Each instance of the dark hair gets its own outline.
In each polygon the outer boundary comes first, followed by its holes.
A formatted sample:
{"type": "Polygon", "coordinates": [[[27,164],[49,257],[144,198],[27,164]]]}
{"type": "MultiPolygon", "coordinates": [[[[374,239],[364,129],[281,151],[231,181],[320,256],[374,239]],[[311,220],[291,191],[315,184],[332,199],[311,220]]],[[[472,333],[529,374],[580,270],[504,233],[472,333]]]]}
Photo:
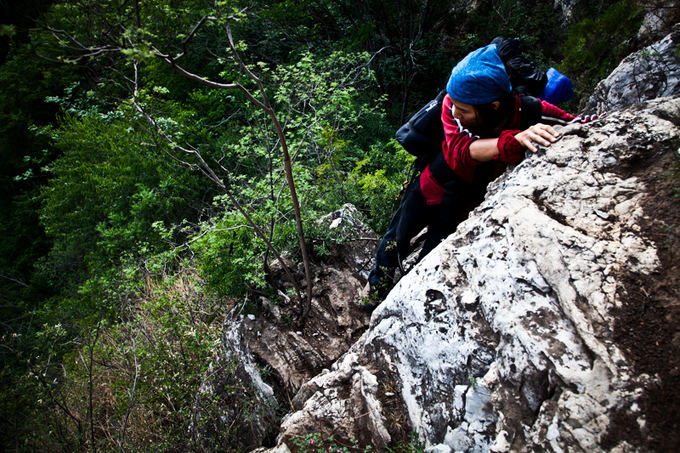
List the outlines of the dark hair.
{"type": "Polygon", "coordinates": [[[500,104],[497,109],[494,109],[492,103],[484,104],[475,106],[479,115],[482,124],[480,132],[485,136],[494,136],[497,131],[510,121],[514,110],[516,95],[513,93],[508,93],[501,96],[498,100],[500,104]]]}

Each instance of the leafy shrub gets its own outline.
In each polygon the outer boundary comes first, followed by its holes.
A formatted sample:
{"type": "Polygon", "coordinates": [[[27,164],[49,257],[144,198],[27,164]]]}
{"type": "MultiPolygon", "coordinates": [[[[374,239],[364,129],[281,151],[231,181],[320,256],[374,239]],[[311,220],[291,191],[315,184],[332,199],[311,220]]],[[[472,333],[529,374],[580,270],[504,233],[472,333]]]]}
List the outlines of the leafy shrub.
{"type": "MultiPolygon", "coordinates": [[[[392,207],[385,201],[393,199],[398,183],[393,178],[401,179],[408,160],[392,145],[384,146],[386,131],[384,115],[371,95],[374,85],[373,74],[365,67],[370,55],[363,53],[334,52],[330,54],[301,52],[295,62],[272,69],[262,62],[258,68],[271,85],[277,113],[284,128],[289,149],[294,158],[293,169],[305,230],[309,232],[318,218],[348,202],[353,202],[370,214],[381,218],[375,221],[380,225],[390,220],[392,207]]],[[[241,111],[243,118],[230,134],[217,140],[222,154],[234,170],[229,176],[230,189],[261,230],[271,237],[270,241],[280,251],[297,249],[297,238],[289,192],[282,190],[283,181],[278,146],[261,111],[245,108],[241,111]]],[[[264,285],[264,260],[274,258],[262,239],[256,236],[252,228],[227,197],[218,197],[215,204],[222,212],[220,219],[205,223],[191,246],[196,255],[201,273],[212,286],[222,294],[240,295],[248,288],[258,288],[264,285]]]]}
{"type": "MultiPolygon", "coordinates": [[[[248,288],[261,287],[264,283],[262,255],[265,251],[265,245],[254,233],[242,215],[228,211],[223,218],[210,226],[206,225],[192,247],[196,254],[199,269],[209,285],[220,294],[234,296],[245,293],[248,288]]],[[[261,216],[257,216],[255,220],[261,220],[261,216]]]]}
{"type": "Polygon", "coordinates": [[[349,200],[361,209],[365,210],[368,214],[368,223],[378,233],[385,232],[399,202],[400,191],[413,175],[411,169],[415,158],[402,148],[394,138],[382,146],[378,145],[371,147],[365,158],[357,162],[349,175],[346,185],[349,200]]]}
{"type": "Polygon", "coordinates": [[[145,135],[130,125],[123,112],[118,112],[122,117],[109,119],[87,114],[79,118],[68,116],[64,118],[60,127],[51,132],[54,141],[63,150],[63,154],[53,165],[53,177],[42,190],[40,218],[46,232],[55,241],[48,263],[61,277],[54,284],[66,289],[90,279],[99,280],[114,271],[116,276],[123,257],[129,256],[138,261],[145,255],[156,253],[167,249],[167,239],[153,226],[155,222],[178,224],[183,217],[193,213],[189,203],[200,196],[201,188],[166,155],[160,152],[153,146],[145,145],[145,135]],[[64,276],[70,276],[72,285],[64,285],[64,276]]]}
{"type": "Polygon", "coordinates": [[[601,16],[594,18],[587,18],[569,28],[567,40],[561,47],[564,57],[558,69],[573,80],[575,94],[571,106],[575,106],[583,97],[588,95],[599,81],[608,75],[620,61],[635,48],[635,37],[643,17],[643,11],[634,0],[624,0],[616,3],[609,7],[601,16]]]}
{"type": "Polygon", "coordinates": [[[30,370],[19,383],[24,390],[32,392],[34,413],[30,425],[19,427],[11,436],[16,439],[23,438],[23,445],[16,445],[16,450],[35,451],[53,450],[60,451],[114,450],[143,451],[180,451],[195,450],[194,440],[186,435],[192,420],[195,399],[220,342],[225,312],[231,307],[223,301],[204,292],[194,276],[184,275],[167,281],[161,287],[148,282],[146,296],[124,313],[124,320],[116,325],[100,319],[62,358],[54,355],[54,345],[69,338],[62,326],[45,324],[38,335],[53,346],[39,347],[49,355],[34,358],[30,370]]]}

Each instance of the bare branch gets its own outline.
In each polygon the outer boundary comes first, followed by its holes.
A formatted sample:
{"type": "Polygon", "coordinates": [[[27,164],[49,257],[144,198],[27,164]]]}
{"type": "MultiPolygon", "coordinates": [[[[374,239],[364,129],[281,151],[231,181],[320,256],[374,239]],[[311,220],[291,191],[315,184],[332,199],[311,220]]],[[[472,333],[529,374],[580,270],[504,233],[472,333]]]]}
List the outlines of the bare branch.
{"type": "Polygon", "coordinates": [[[28,287],[29,285],[26,283],[20,280],[1,274],[0,273],[0,278],[3,278],[10,281],[20,285],[24,287],[28,287]]]}
{"type": "Polygon", "coordinates": [[[299,245],[305,271],[305,277],[307,282],[306,289],[306,300],[302,312],[299,324],[304,325],[311,307],[312,293],[312,283],[310,263],[305,242],[300,211],[300,207],[296,192],[292,169],[292,165],[286,138],[280,123],[274,111],[271,107],[267,96],[261,81],[244,63],[240,57],[235,47],[231,33],[231,30],[228,23],[225,25],[229,40],[230,46],[235,58],[242,70],[252,78],[257,84],[263,99],[261,107],[271,118],[280,141],[283,156],[284,168],[289,189],[295,217],[299,245]]]}
{"type": "Polygon", "coordinates": [[[259,89],[263,90],[262,81],[245,65],[235,47],[230,27],[228,23],[225,26],[227,33],[228,38],[232,52],[237,62],[243,71],[253,80],[257,83],[259,89]]]}
{"type": "Polygon", "coordinates": [[[196,157],[200,164],[201,165],[193,165],[180,160],[180,162],[184,163],[198,169],[207,177],[220,187],[220,188],[226,188],[221,180],[212,170],[209,165],[205,162],[200,154],[194,149],[190,149],[182,146],[177,143],[163,131],[154,119],[144,111],[144,109],[133,99],[132,104],[139,113],[142,114],[147,121],[162,138],[174,148],[179,150],[186,154],[196,157]]]}
{"type": "Polygon", "coordinates": [[[71,34],[64,30],[58,29],[53,28],[47,25],[44,25],[45,29],[51,33],[61,44],[62,40],[61,36],[65,36],[68,40],[75,44],[81,49],[89,49],[89,46],[86,46],[83,44],[71,34]]]}
{"type": "Polygon", "coordinates": [[[92,451],[96,451],[94,420],[94,383],[93,379],[94,355],[94,348],[98,340],[100,333],[101,321],[98,321],[95,333],[95,337],[91,344],[89,344],[89,357],[88,380],[88,392],[89,396],[88,407],[88,417],[90,425],[90,431],[92,451]]]}
{"type": "Polygon", "coordinates": [[[136,338],[132,339],[132,343],[134,352],[134,376],[132,386],[124,420],[123,424],[121,428],[121,439],[119,443],[119,450],[121,453],[124,452],[123,446],[125,441],[126,429],[130,413],[133,406],[134,398],[139,372],[139,367],[137,359],[137,353],[136,340],[139,335],[139,331],[136,338]]]}
{"type": "Polygon", "coordinates": [[[245,209],[235,197],[229,187],[217,176],[209,165],[205,161],[199,152],[194,149],[189,149],[178,144],[163,132],[154,119],[150,117],[134,99],[132,103],[136,110],[143,115],[145,119],[149,122],[163,139],[178,149],[186,153],[194,156],[201,163],[197,167],[202,173],[221,188],[225,193],[231,202],[249,223],[257,235],[280,261],[286,274],[289,278],[295,287],[299,298],[302,299],[301,290],[299,283],[283,260],[279,252],[268,239],[266,234],[262,231],[245,209]]]}
{"type": "Polygon", "coordinates": [[[186,54],[186,48],[187,44],[191,41],[199,29],[208,21],[212,21],[217,18],[210,16],[204,16],[194,27],[188,35],[183,39],[181,44],[182,48],[182,53],[177,55],[174,59],[176,60],[182,56],[186,54]]]}
{"type": "Polygon", "coordinates": [[[191,239],[186,241],[182,244],[175,247],[173,251],[177,251],[190,246],[190,244],[196,241],[206,235],[218,232],[224,232],[233,231],[244,228],[248,228],[253,229],[251,225],[240,224],[242,225],[237,225],[233,227],[225,228],[211,229],[207,229],[200,234],[196,236],[191,239]]]}
{"type": "Polygon", "coordinates": [[[43,373],[38,370],[32,369],[31,372],[38,380],[43,387],[47,392],[52,402],[68,416],[75,424],[79,434],[82,436],[82,426],[81,419],[68,408],[65,401],[58,400],[52,389],[51,385],[44,379],[43,373]]]}
{"type": "Polygon", "coordinates": [[[212,81],[206,78],[197,75],[188,71],[176,64],[175,59],[159,51],[154,47],[152,47],[153,54],[171,66],[176,71],[180,74],[189,79],[212,88],[221,89],[233,89],[238,88],[238,83],[233,83],[228,84],[212,81]]]}
{"type": "Polygon", "coordinates": [[[258,99],[245,87],[239,83],[224,83],[213,81],[190,72],[177,64],[174,58],[162,53],[155,48],[152,47],[153,54],[168,64],[177,72],[187,78],[209,87],[217,89],[237,89],[244,93],[249,100],[260,108],[268,112],[269,112],[270,108],[258,99]]]}

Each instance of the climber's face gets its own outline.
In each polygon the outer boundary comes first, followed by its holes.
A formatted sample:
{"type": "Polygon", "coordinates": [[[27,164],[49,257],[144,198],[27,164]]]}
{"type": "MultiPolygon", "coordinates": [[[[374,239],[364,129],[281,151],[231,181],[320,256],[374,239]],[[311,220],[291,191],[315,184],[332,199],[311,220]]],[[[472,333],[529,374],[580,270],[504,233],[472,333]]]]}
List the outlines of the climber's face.
{"type": "Polygon", "coordinates": [[[459,120],[465,127],[472,128],[479,126],[481,122],[478,110],[476,108],[474,105],[468,104],[452,99],[453,106],[452,111],[454,118],[459,120]]]}

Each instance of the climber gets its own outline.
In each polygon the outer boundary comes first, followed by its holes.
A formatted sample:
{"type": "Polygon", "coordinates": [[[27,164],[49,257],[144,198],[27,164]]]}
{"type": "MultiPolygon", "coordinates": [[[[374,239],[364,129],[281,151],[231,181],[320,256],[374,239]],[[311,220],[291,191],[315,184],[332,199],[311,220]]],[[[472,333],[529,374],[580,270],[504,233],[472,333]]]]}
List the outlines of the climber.
{"type": "Polygon", "coordinates": [[[393,285],[394,272],[408,254],[411,239],[427,225],[425,241],[418,260],[422,258],[451,233],[470,211],[482,201],[488,182],[501,174],[508,164],[516,164],[523,159],[526,149],[535,153],[539,146],[548,147],[557,140],[558,134],[552,125],[574,122],[585,122],[594,118],[576,117],[544,101],[514,92],[505,66],[497,53],[496,44],[491,44],[470,53],[453,68],[446,89],[447,93],[443,101],[441,118],[444,126],[444,138],[440,151],[408,187],[383,239],[378,248],[375,265],[370,274],[366,295],[362,300],[362,308],[370,311],[382,301],[393,285]]]}

